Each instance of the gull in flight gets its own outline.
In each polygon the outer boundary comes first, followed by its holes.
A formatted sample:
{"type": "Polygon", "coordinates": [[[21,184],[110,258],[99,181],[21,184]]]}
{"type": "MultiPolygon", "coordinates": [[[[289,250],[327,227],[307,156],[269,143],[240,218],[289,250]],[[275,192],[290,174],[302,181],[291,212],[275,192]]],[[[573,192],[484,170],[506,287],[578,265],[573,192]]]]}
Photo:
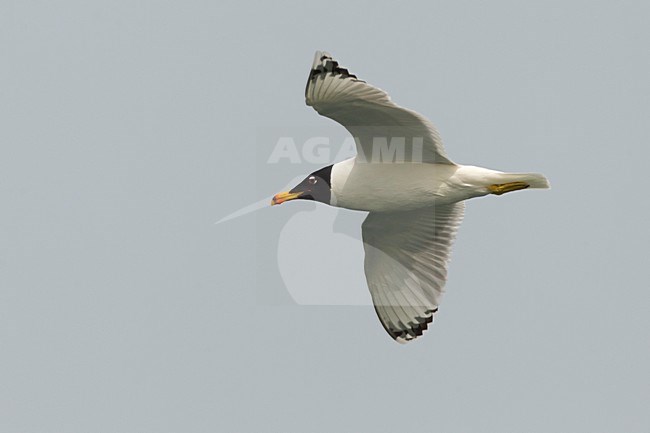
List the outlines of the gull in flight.
{"type": "Polygon", "coordinates": [[[419,337],[433,321],[444,292],[451,246],[464,215],[464,201],[471,198],[505,193],[530,188],[550,188],[544,175],[533,173],[507,173],[480,167],[455,164],[446,155],[436,128],[422,115],[394,103],[386,92],[363,81],[343,67],[326,52],[317,52],[308,79],[305,93],[307,105],[312,106],[318,113],[343,125],[355,139],[357,156],[315,171],[289,191],[276,194],[270,204],[275,205],[297,199],[312,200],[338,207],[369,212],[361,227],[365,255],[364,266],[366,279],[377,315],[387,333],[396,341],[403,343],[419,337]]]}

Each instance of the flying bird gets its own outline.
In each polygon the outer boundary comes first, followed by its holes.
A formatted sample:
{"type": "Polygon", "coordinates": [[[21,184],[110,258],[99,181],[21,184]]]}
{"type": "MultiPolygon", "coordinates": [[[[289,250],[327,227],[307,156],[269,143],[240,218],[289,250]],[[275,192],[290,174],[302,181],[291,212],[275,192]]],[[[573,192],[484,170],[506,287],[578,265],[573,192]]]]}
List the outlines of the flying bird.
{"type": "Polygon", "coordinates": [[[369,212],[362,226],[362,236],[365,253],[364,271],[376,313],[385,330],[396,341],[404,343],[419,337],[434,320],[444,292],[451,247],[464,214],[464,201],[471,198],[505,193],[530,188],[550,188],[544,175],[533,173],[507,173],[480,167],[455,164],[446,154],[436,128],[422,115],[394,103],[386,92],[363,81],[343,67],[326,52],[316,52],[305,90],[306,103],[322,115],[342,124],[355,139],[357,156],[312,172],[292,190],[274,195],[271,204],[276,205],[295,199],[312,200],[338,207],[369,212]]]}

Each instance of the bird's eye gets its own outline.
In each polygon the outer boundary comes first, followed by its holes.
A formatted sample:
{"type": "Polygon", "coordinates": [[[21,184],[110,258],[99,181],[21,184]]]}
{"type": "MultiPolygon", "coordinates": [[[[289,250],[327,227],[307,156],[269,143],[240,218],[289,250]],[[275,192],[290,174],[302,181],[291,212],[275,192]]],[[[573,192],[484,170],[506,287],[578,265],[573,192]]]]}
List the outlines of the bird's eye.
{"type": "Polygon", "coordinates": [[[310,176],[308,179],[308,183],[313,185],[313,184],[317,183],[317,180],[315,176],[310,176]]]}

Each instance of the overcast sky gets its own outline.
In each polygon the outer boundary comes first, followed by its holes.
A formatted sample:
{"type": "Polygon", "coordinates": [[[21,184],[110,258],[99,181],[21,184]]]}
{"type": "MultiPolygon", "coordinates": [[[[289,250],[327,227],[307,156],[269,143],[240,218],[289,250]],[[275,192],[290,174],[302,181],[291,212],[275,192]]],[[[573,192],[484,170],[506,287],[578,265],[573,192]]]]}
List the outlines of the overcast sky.
{"type": "Polygon", "coordinates": [[[650,338],[648,183],[650,96],[650,2],[564,1],[305,2],[119,1],[4,1],[0,4],[0,431],[9,433],[344,432],[647,432],[650,427],[650,338]],[[548,176],[553,189],[471,200],[454,247],[446,295],[434,326],[420,339],[403,347],[389,339],[370,306],[356,305],[367,301],[359,228],[364,214],[307,202],[268,207],[270,197],[301,177],[340,158],[346,131],[304,105],[304,88],[314,50],[327,50],[359,77],[390,92],[395,101],[430,118],[440,129],[448,154],[455,162],[509,171],[538,171],[548,176]],[[310,135],[331,137],[329,161],[268,161],[280,137],[292,137],[299,151],[310,135]],[[216,225],[218,219],[256,202],[258,210],[216,225]]]}

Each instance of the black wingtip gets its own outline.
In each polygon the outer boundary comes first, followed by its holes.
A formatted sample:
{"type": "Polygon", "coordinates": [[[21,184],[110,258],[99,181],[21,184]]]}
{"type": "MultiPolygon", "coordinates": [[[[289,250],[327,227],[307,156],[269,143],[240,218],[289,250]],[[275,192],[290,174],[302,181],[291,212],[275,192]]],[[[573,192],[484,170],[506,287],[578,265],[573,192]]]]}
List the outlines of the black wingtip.
{"type": "Polygon", "coordinates": [[[411,325],[409,329],[393,329],[389,327],[382,321],[376,306],[375,305],[375,310],[380,319],[380,322],[387,333],[398,343],[403,344],[412,340],[420,336],[428,329],[428,325],[434,321],[434,314],[438,311],[438,307],[425,311],[426,317],[416,317],[415,319],[418,323],[411,325]]]}
{"type": "Polygon", "coordinates": [[[345,68],[339,67],[339,63],[328,54],[324,52],[317,52],[315,60],[309,75],[305,91],[305,97],[307,93],[310,83],[321,75],[331,74],[333,76],[339,76],[342,78],[349,78],[358,79],[356,75],[352,74],[345,68]]]}

